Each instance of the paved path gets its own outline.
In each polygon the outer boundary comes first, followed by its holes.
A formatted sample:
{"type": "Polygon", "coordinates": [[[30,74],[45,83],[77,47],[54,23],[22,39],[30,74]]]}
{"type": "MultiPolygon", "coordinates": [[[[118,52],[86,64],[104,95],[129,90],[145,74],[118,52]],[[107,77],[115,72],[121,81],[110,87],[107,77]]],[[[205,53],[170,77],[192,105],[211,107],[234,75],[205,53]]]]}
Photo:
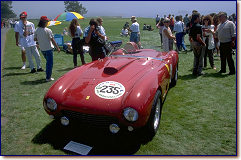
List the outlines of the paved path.
{"type": "Polygon", "coordinates": [[[1,72],[2,70],[3,62],[4,54],[4,50],[6,38],[6,34],[9,29],[10,28],[2,28],[1,31],[1,72]]]}

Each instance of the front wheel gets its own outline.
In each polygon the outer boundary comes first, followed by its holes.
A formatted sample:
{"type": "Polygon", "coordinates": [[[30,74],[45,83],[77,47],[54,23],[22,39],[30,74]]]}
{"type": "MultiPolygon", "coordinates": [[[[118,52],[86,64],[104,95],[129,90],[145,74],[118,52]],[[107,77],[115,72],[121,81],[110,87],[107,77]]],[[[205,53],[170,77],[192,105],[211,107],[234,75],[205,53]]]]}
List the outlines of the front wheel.
{"type": "Polygon", "coordinates": [[[145,132],[144,138],[145,136],[145,142],[151,141],[155,135],[159,127],[160,123],[162,107],[161,96],[161,92],[162,91],[158,90],[155,95],[154,100],[153,102],[151,111],[150,116],[147,123],[144,128],[144,134],[145,132]]]}

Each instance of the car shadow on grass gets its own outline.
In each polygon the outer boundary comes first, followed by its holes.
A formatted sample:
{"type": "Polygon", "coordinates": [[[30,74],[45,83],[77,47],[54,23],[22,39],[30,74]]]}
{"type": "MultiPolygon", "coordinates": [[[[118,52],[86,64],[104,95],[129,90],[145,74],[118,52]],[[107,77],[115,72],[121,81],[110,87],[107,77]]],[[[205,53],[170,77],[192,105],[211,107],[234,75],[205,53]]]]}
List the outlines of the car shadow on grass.
{"type": "Polygon", "coordinates": [[[75,68],[73,67],[69,67],[67,68],[57,69],[57,71],[69,71],[75,68]]]}
{"type": "Polygon", "coordinates": [[[2,77],[14,76],[18,76],[30,74],[31,73],[22,73],[16,72],[18,73],[8,73],[3,75],[2,77]]]}
{"type": "Polygon", "coordinates": [[[140,149],[141,141],[135,133],[131,134],[127,132],[117,133],[119,134],[113,134],[109,132],[108,128],[100,128],[91,126],[76,124],[68,126],[62,126],[59,122],[55,120],[49,124],[38,133],[32,140],[33,143],[38,144],[48,144],[52,145],[54,149],[61,150],[69,155],[79,155],[76,153],[67,151],[63,149],[71,140],[75,142],[93,147],[91,151],[90,151],[88,155],[131,155],[135,153],[140,149]]]}
{"type": "Polygon", "coordinates": [[[37,85],[45,83],[49,83],[45,81],[47,80],[45,79],[37,79],[39,80],[29,81],[24,81],[19,84],[24,85],[37,85]]]}

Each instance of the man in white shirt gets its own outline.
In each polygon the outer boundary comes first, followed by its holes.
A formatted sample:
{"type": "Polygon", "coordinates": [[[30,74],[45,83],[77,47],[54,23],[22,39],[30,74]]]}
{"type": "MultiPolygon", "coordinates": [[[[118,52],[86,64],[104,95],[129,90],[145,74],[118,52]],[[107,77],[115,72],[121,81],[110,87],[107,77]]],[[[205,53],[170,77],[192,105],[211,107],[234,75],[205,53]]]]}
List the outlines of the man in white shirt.
{"type": "Polygon", "coordinates": [[[187,54],[187,52],[186,47],[184,43],[184,37],[183,39],[184,35],[184,24],[181,20],[181,16],[176,16],[176,22],[175,22],[173,31],[176,32],[176,37],[177,47],[180,52],[182,49],[182,47],[187,54]]]}
{"type": "Polygon", "coordinates": [[[135,42],[138,46],[140,48],[144,48],[141,46],[140,39],[140,34],[139,23],[138,25],[137,20],[135,16],[132,16],[130,20],[132,21],[132,25],[131,25],[129,30],[131,31],[130,38],[130,42],[135,42]]]}
{"type": "Polygon", "coordinates": [[[219,12],[218,16],[219,18],[220,23],[217,28],[216,33],[215,33],[218,38],[220,42],[220,49],[221,67],[221,71],[220,69],[219,73],[226,73],[226,61],[228,62],[229,72],[230,70],[229,75],[233,75],[235,74],[235,70],[234,61],[232,57],[232,47],[234,47],[236,38],[236,28],[235,24],[227,19],[227,13],[225,12],[219,12]]]}
{"type": "Polygon", "coordinates": [[[24,47],[25,49],[31,71],[30,73],[35,73],[36,71],[34,64],[32,60],[32,56],[34,56],[37,64],[37,71],[40,72],[44,70],[41,68],[41,64],[40,55],[36,46],[36,42],[34,41],[34,37],[35,27],[33,23],[28,21],[27,20],[27,14],[26,12],[22,12],[20,15],[20,21],[17,23],[16,23],[14,31],[15,31],[16,44],[18,47],[20,43],[21,47],[24,47]],[[20,39],[17,38],[19,37],[20,39]]]}

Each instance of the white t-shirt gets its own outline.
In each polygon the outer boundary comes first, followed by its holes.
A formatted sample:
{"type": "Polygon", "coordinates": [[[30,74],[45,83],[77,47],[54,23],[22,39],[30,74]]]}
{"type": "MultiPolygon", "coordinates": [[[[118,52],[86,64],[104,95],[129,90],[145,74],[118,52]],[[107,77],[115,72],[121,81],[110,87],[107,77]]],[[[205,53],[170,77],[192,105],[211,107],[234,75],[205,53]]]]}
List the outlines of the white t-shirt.
{"type": "Polygon", "coordinates": [[[26,29],[28,31],[28,35],[26,37],[22,34],[24,34],[24,25],[21,19],[20,21],[16,23],[14,30],[14,31],[19,33],[20,38],[19,42],[22,47],[28,47],[35,46],[36,44],[35,40],[34,42],[34,37],[35,27],[33,23],[28,21],[27,20],[26,29]]]}
{"type": "Polygon", "coordinates": [[[46,51],[51,50],[55,47],[54,46],[51,41],[51,37],[52,38],[54,37],[52,32],[51,29],[47,28],[44,28],[40,27],[38,28],[37,28],[35,32],[34,37],[37,38],[39,45],[41,51],[46,51]]]}
{"type": "Polygon", "coordinates": [[[80,26],[77,26],[76,30],[75,35],[76,36],[72,37],[71,32],[69,30],[69,35],[73,38],[77,38],[81,37],[83,33],[82,28],[81,30],[80,26]]]}
{"type": "Polygon", "coordinates": [[[135,22],[130,26],[130,30],[133,32],[138,32],[136,33],[140,32],[139,25],[137,22],[135,22]]]}

